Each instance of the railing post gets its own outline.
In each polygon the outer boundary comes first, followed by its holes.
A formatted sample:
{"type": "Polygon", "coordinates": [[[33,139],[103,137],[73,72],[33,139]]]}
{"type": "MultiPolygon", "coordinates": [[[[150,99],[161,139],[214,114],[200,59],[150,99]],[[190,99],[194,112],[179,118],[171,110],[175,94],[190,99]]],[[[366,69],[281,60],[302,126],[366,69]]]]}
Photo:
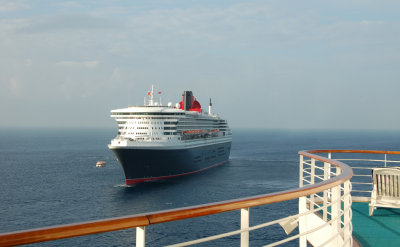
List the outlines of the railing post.
{"type": "MultiPolygon", "coordinates": [[[[311,172],[310,182],[311,184],[315,184],[315,159],[312,158],[311,161],[311,170],[310,174],[311,172]]],[[[315,201],[314,194],[311,194],[310,197],[310,210],[313,210],[314,208],[315,201]]]]}
{"type": "MultiPolygon", "coordinates": [[[[308,211],[307,206],[307,198],[304,196],[299,198],[299,215],[308,211]]],[[[300,233],[308,231],[307,230],[307,220],[305,215],[299,217],[299,231],[300,233]]],[[[302,235],[304,236],[300,236],[299,241],[299,247],[307,247],[307,235],[302,235]]]]}
{"type": "MultiPolygon", "coordinates": [[[[328,174],[327,179],[330,179],[331,175],[330,177],[331,165],[332,164],[328,163],[329,170],[328,174]]],[[[330,153],[328,153],[328,159],[332,159],[332,154],[330,153]]]]}
{"type": "Polygon", "coordinates": [[[145,226],[141,227],[136,227],[136,247],[145,247],[145,226]]]}
{"type": "MultiPolygon", "coordinates": [[[[249,208],[242,208],[241,211],[241,229],[244,229],[249,228],[249,208]]],[[[249,231],[247,231],[241,233],[241,247],[248,247],[249,245],[249,231]]]]}
{"type": "MultiPolygon", "coordinates": [[[[323,220],[326,221],[327,221],[327,212],[328,210],[326,206],[328,202],[328,190],[324,190],[323,193],[323,207],[324,205],[323,214],[323,220]]],[[[328,180],[329,178],[330,168],[330,164],[325,162],[324,163],[324,181],[328,180]]]]}
{"type": "MultiPolygon", "coordinates": [[[[340,214],[341,206],[341,186],[339,185],[332,188],[332,205],[331,210],[332,228],[331,226],[332,231],[332,235],[336,235],[340,230],[341,224],[341,218],[340,214]]],[[[341,245],[339,240],[341,236],[339,234],[336,239],[336,246],[337,246],[341,245]]],[[[340,175],[340,168],[336,166],[336,175],[340,175]]]]}
{"type": "MultiPolygon", "coordinates": [[[[299,172],[299,187],[303,187],[303,173],[304,159],[303,155],[300,155],[299,172]]],[[[306,200],[307,200],[305,196],[299,198],[299,212],[300,214],[305,212],[307,211],[306,200]]],[[[306,218],[305,216],[301,216],[299,219],[299,232],[306,231],[306,218]]],[[[307,247],[307,237],[306,235],[299,237],[299,246],[302,247],[307,247]]]]}
{"type": "Polygon", "coordinates": [[[303,165],[304,159],[303,155],[300,155],[299,171],[299,187],[303,187],[303,165]]]}
{"type": "Polygon", "coordinates": [[[387,166],[387,154],[385,154],[385,164],[384,162],[386,168],[387,166]]]}
{"type": "Polygon", "coordinates": [[[346,243],[345,246],[352,246],[352,230],[351,213],[351,209],[352,199],[350,193],[351,189],[351,185],[350,181],[347,181],[343,184],[344,188],[344,210],[345,210],[343,219],[344,221],[344,234],[343,239],[346,243]]]}
{"type": "MultiPolygon", "coordinates": [[[[328,167],[328,175],[326,179],[326,180],[331,179],[331,176],[332,166],[329,162],[328,167]]],[[[331,199],[331,194],[332,192],[330,188],[328,191],[328,200],[331,199]]],[[[330,159],[331,161],[332,157],[332,153],[328,153],[328,159],[330,159]]]]}

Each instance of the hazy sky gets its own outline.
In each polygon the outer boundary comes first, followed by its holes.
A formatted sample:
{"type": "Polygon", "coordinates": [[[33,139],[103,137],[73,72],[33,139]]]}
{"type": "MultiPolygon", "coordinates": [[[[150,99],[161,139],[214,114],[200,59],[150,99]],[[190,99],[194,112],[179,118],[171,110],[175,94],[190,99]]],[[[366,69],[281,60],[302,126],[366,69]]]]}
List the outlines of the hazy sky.
{"type": "Polygon", "coordinates": [[[400,2],[359,0],[327,1],[320,0],[310,1],[203,1],[178,0],[162,1],[10,1],[0,0],[0,126],[67,127],[117,127],[108,114],[111,109],[143,104],[143,98],[153,83],[162,94],[163,102],[179,102],[183,90],[191,90],[206,109],[209,97],[213,99],[214,111],[226,118],[232,127],[332,129],[400,129],[400,2]]]}

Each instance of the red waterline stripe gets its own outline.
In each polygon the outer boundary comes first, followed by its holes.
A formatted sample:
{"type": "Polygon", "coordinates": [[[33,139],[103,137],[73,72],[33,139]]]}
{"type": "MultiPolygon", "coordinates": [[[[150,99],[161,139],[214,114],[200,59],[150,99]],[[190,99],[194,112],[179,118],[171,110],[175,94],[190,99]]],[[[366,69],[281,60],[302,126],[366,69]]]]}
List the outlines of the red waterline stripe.
{"type": "Polygon", "coordinates": [[[130,179],[126,179],[126,185],[131,185],[143,182],[156,180],[163,179],[173,178],[182,176],[194,174],[211,168],[221,165],[227,162],[228,160],[221,162],[216,164],[209,167],[204,168],[199,170],[187,173],[180,174],[167,176],[157,177],[146,178],[130,179]]]}

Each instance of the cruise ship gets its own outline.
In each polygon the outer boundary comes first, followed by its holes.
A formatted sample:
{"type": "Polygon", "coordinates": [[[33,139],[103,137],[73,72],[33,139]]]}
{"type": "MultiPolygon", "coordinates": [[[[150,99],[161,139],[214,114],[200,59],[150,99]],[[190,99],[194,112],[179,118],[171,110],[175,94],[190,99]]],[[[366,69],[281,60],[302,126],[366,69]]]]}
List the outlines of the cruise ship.
{"type": "Polygon", "coordinates": [[[232,142],[232,132],[226,120],[213,113],[211,99],[207,111],[203,111],[201,105],[196,99],[191,91],[184,91],[181,101],[174,105],[170,102],[164,107],[161,101],[155,101],[154,86],[145,98],[143,106],[133,106],[111,111],[111,116],[118,122],[118,134],[108,146],[116,156],[124,171],[127,185],[154,180],[163,179],[192,174],[213,167],[220,165],[228,161],[232,142]]]}

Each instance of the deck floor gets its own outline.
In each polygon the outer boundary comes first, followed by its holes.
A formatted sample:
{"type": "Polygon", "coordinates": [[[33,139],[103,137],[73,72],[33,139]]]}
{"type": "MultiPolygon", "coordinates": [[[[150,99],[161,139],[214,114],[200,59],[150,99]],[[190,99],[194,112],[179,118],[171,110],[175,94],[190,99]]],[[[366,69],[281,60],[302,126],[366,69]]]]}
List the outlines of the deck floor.
{"type": "Polygon", "coordinates": [[[353,202],[352,206],[353,216],[352,223],[353,221],[353,236],[359,243],[363,247],[379,247],[383,246],[388,247],[400,247],[400,209],[381,208],[376,209],[373,216],[369,216],[369,212],[368,203],[353,202]]]}

